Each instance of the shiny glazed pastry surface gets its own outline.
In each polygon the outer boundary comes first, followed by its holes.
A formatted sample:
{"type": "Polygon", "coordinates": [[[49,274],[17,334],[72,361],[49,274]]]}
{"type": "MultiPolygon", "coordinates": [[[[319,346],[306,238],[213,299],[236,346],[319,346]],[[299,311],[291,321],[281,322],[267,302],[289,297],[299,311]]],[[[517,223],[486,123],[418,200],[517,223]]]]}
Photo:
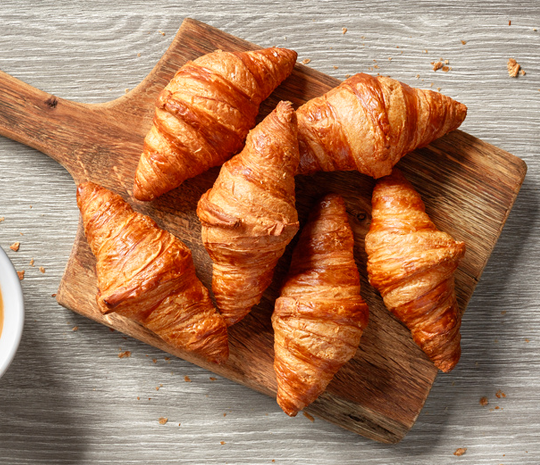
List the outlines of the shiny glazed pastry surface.
{"type": "Polygon", "coordinates": [[[82,216],[86,237],[96,259],[98,286],[97,303],[103,313],[115,312],[136,321],[156,334],[169,344],[180,349],[193,352],[213,362],[224,362],[228,356],[228,342],[226,325],[212,303],[208,291],[197,277],[190,251],[180,240],[158,227],[152,219],[136,212],[118,195],[94,183],[86,182],[77,187],[77,202],[82,216]]]}
{"type": "Polygon", "coordinates": [[[454,274],[465,251],[465,244],[438,230],[425,212],[425,207],[420,196],[396,167],[390,176],[380,179],[374,188],[372,200],[372,222],[365,240],[366,251],[368,256],[367,269],[370,283],[380,292],[387,308],[410,329],[414,340],[440,370],[447,372],[453,369],[458,362],[461,354],[459,329],[461,318],[454,290],[454,274]]]}
{"type": "Polygon", "coordinates": [[[299,174],[310,174],[318,171],[357,170],[364,174],[377,178],[390,174],[393,166],[406,154],[419,147],[425,146],[434,140],[459,127],[465,118],[467,107],[435,91],[416,89],[390,78],[381,76],[375,77],[361,73],[351,77],[324,95],[309,101],[298,109],[298,123],[300,154],[299,174]]]}
{"type": "Polygon", "coordinates": [[[228,325],[238,322],[259,302],[265,289],[270,285],[275,266],[299,228],[297,212],[295,206],[295,187],[294,176],[298,162],[297,122],[295,112],[289,102],[280,102],[276,108],[258,125],[249,133],[244,150],[223,165],[213,187],[202,196],[198,204],[197,211],[202,227],[202,240],[213,262],[213,277],[212,286],[217,304],[228,325]]]}
{"type": "Polygon", "coordinates": [[[368,322],[368,307],[360,295],[360,278],[353,254],[354,240],[343,200],[339,195],[329,194],[315,207],[308,222],[303,229],[298,243],[295,248],[288,277],[276,302],[272,320],[275,336],[275,357],[274,366],[278,385],[277,402],[290,417],[313,402],[326,388],[338,370],[356,353],[362,333],[368,322]]]}
{"type": "Polygon", "coordinates": [[[296,51],[280,48],[269,48],[261,50],[235,53],[218,51],[204,55],[184,65],[160,94],[157,100],[153,125],[144,141],[144,148],[135,174],[134,197],[140,200],[151,200],[178,186],[185,180],[202,173],[212,167],[220,165],[241,149],[249,130],[254,127],[260,104],[292,72],[297,56],[296,51]]]}

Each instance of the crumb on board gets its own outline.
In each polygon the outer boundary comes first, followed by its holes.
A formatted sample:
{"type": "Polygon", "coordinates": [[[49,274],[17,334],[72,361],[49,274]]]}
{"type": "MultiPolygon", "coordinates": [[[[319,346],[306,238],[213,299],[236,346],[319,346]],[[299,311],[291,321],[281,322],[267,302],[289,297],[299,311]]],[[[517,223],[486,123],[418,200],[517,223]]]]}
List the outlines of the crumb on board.
{"type": "Polygon", "coordinates": [[[489,401],[487,397],[485,396],[483,396],[480,400],[479,402],[481,406],[487,406],[489,403],[489,401]]]}
{"type": "Polygon", "coordinates": [[[526,338],[525,341],[527,343],[531,342],[530,341],[530,339],[526,338]]]}
{"type": "Polygon", "coordinates": [[[497,394],[495,394],[497,398],[505,398],[506,396],[506,395],[503,391],[499,389],[496,393],[497,394]]]}
{"type": "Polygon", "coordinates": [[[155,365],[157,363],[157,359],[155,358],[152,359],[152,360],[155,365]]]}
{"type": "Polygon", "coordinates": [[[187,382],[191,382],[191,380],[189,376],[187,374],[184,378],[184,381],[187,382]]]}
{"type": "Polygon", "coordinates": [[[510,77],[517,77],[520,69],[520,66],[514,58],[509,58],[507,63],[507,67],[508,73],[510,77]]]}
{"type": "Polygon", "coordinates": [[[339,67],[334,65],[333,68],[337,70],[339,67]]]}
{"type": "Polygon", "coordinates": [[[168,418],[162,417],[160,417],[158,421],[159,421],[159,424],[163,425],[167,423],[168,422],[168,418]]]}
{"type": "Polygon", "coordinates": [[[52,293],[54,294],[51,294],[51,297],[55,298],[57,294],[56,293],[52,293]]]}
{"type": "Polygon", "coordinates": [[[222,445],[225,445],[227,443],[224,441],[220,441],[221,446],[222,445]]]}
{"type": "Polygon", "coordinates": [[[131,351],[123,351],[125,352],[120,352],[118,355],[119,358],[126,358],[131,356],[131,351]]]}
{"type": "Polygon", "coordinates": [[[345,27],[342,28],[342,32],[344,35],[347,31],[347,28],[345,27]]]}
{"type": "Polygon", "coordinates": [[[466,45],[467,43],[467,41],[463,40],[461,40],[462,45],[466,45]]]}
{"type": "Polygon", "coordinates": [[[3,222],[5,219],[5,217],[0,217],[0,222],[3,222]]]}
{"type": "Polygon", "coordinates": [[[33,257],[30,261],[29,265],[30,263],[30,267],[31,265],[33,267],[35,262],[33,257]]]}
{"type": "Polygon", "coordinates": [[[431,62],[431,63],[433,66],[433,71],[437,71],[439,69],[443,68],[444,65],[443,65],[442,61],[437,61],[439,62],[431,62]]]}
{"type": "Polygon", "coordinates": [[[307,64],[311,62],[311,59],[307,58],[303,59],[302,62],[303,64],[307,64]]]}
{"type": "Polygon", "coordinates": [[[511,26],[511,20],[509,20],[508,23],[509,26],[511,26]]]}
{"type": "Polygon", "coordinates": [[[141,57],[141,53],[139,53],[138,52],[137,57],[141,57]]]}
{"type": "Polygon", "coordinates": [[[170,357],[166,356],[168,357],[164,357],[165,362],[166,361],[169,361],[170,359],[170,357]]]}
{"type": "Polygon", "coordinates": [[[216,381],[218,379],[216,378],[211,376],[211,377],[208,378],[212,381],[216,381]]]}
{"type": "Polygon", "coordinates": [[[21,270],[23,271],[17,271],[17,275],[18,275],[20,281],[24,280],[25,270],[21,270]]]}
{"type": "Polygon", "coordinates": [[[140,400],[140,396],[137,396],[137,400],[140,400]]]}
{"type": "Polygon", "coordinates": [[[20,246],[20,242],[17,242],[13,243],[10,247],[10,249],[16,252],[19,250],[20,246]]]}
{"type": "Polygon", "coordinates": [[[45,269],[42,265],[41,267],[40,265],[39,270],[41,273],[45,273],[45,269]]]}
{"type": "Polygon", "coordinates": [[[347,80],[350,76],[350,74],[346,74],[345,77],[347,80]]]}
{"type": "Polygon", "coordinates": [[[303,414],[309,421],[314,422],[314,420],[315,420],[313,416],[306,412],[303,412],[303,414]]]}
{"type": "Polygon", "coordinates": [[[74,326],[72,329],[72,331],[78,331],[79,327],[78,329],[78,326],[74,326]]]}
{"type": "Polygon", "coordinates": [[[165,36],[165,32],[164,32],[160,30],[158,32],[163,36],[165,36]]]}
{"type": "Polygon", "coordinates": [[[467,450],[467,448],[459,448],[452,454],[456,456],[461,456],[465,454],[467,450]]]}

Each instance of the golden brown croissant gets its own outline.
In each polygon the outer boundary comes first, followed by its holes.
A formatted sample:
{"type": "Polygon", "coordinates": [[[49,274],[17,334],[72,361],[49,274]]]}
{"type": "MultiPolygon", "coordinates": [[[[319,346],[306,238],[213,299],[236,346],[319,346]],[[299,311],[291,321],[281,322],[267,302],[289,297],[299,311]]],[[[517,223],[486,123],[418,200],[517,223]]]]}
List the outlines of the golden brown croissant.
{"type": "Polygon", "coordinates": [[[241,149],[249,130],[254,127],[260,104],[292,72],[297,56],[295,51],[279,48],[269,48],[262,50],[232,53],[219,51],[202,56],[185,64],[160,94],[157,100],[153,125],[144,142],[144,147],[135,176],[134,197],[140,200],[151,200],[178,186],[185,180],[202,173],[212,167],[220,165],[241,149]]]}
{"type": "Polygon", "coordinates": [[[197,213],[202,223],[202,240],[213,262],[213,277],[212,286],[218,307],[229,326],[241,320],[260,300],[264,291],[271,283],[274,268],[286,247],[298,230],[299,226],[295,202],[295,189],[294,176],[298,162],[298,149],[296,115],[289,102],[280,102],[274,111],[250,132],[243,150],[223,165],[214,186],[202,196],[198,204],[197,213]]]}
{"type": "Polygon", "coordinates": [[[294,251],[289,275],[276,303],[272,319],[275,336],[275,357],[274,366],[278,385],[277,402],[289,416],[294,416],[306,406],[310,404],[323,392],[336,373],[356,353],[362,333],[368,322],[368,307],[360,295],[360,278],[353,254],[354,239],[348,220],[343,199],[335,194],[328,194],[318,205],[311,214],[309,221],[303,229],[298,243],[294,251]]]}
{"type": "Polygon", "coordinates": [[[459,330],[461,319],[454,290],[454,274],[465,251],[465,244],[454,240],[451,236],[438,230],[425,212],[425,208],[420,196],[399,170],[394,169],[391,175],[380,179],[374,188],[372,200],[372,223],[364,241],[368,257],[367,268],[370,283],[379,290],[388,309],[410,329],[414,340],[440,370],[448,372],[458,363],[461,354],[459,330]]]}
{"type": "Polygon", "coordinates": [[[153,220],[133,210],[121,197],[98,185],[88,182],[77,186],[77,202],[81,212],[86,236],[97,262],[98,293],[96,302],[103,313],[114,312],[137,321],[174,347],[199,354],[207,359],[218,363],[226,360],[228,356],[228,342],[226,325],[212,303],[208,291],[197,277],[190,251],[182,242],[169,233],[159,228],[153,220]]]}
{"type": "Polygon", "coordinates": [[[416,89],[388,77],[375,77],[361,73],[351,77],[324,95],[309,101],[297,110],[300,157],[299,174],[309,174],[318,171],[357,170],[362,173],[377,178],[390,174],[392,168],[402,157],[416,148],[425,146],[437,138],[459,127],[465,118],[467,107],[437,92],[416,89]]]}

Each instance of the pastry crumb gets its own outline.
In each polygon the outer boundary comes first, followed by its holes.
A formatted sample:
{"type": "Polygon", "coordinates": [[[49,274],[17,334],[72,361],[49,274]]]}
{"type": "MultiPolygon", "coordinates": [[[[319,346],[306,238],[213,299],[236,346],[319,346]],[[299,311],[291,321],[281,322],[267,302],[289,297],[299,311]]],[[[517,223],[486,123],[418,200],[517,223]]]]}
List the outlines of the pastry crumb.
{"type": "Polygon", "coordinates": [[[160,30],[158,32],[163,36],[165,36],[165,32],[164,32],[160,30]]]}
{"type": "Polygon", "coordinates": [[[488,398],[485,396],[483,396],[480,400],[479,402],[481,406],[487,406],[489,403],[488,398]]]}
{"type": "Polygon", "coordinates": [[[120,358],[126,358],[131,356],[131,351],[125,351],[118,354],[119,359],[120,358]]]}
{"type": "Polygon", "coordinates": [[[334,65],[333,68],[337,70],[339,67],[334,65]]]}
{"type": "Polygon", "coordinates": [[[225,445],[227,443],[224,441],[220,441],[221,446],[222,445],[225,445]]]}
{"type": "Polygon", "coordinates": [[[437,71],[439,69],[443,68],[444,64],[440,61],[437,62],[431,62],[431,63],[433,66],[433,71],[437,71]]]}
{"type": "Polygon", "coordinates": [[[461,40],[462,45],[466,45],[467,43],[467,41],[463,40],[461,40]]]}
{"type": "Polygon", "coordinates": [[[508,23],[509,26],[511,26],[511,20],[509,20],[508,23]]]}
{"type": "Polygon", "coordinates": [[[303,412],[303,414],[306,418],[312,422],[316,421],[315,420],[313,416],[306,412],[303,412]]]}
{"type": "Polygon", "coordinates": [[[311,59],[307,58],[303,59],[302,62],[303,64],[307,64],[311,62],[311,59]]]}
{"type": "Polygon", "coordinates": [[[52,293],[54,294],[51,294],[51,297],[55,298],[57,294],[56,293],[52,293]]]}
{"type": "Polygon", "coordinates": [[[210,377],[208,378],[212,381],[216,381],[218,379],[214,377],[210,377]]]}
{"type": "Polygon", "coordinates": [[[343,27],[342,29],[342,33],[345,34],[347,32],[347,28],[343,27]]]}
{"type": "Polygon", "coordinates": [[[499,389],[496,393],[496,397],[499,398],[505,398],[506,396],[506,395],[503,391],[499,389]]]}
{"type": "Polygon", "coordinates": [[[20,281],[24,280],[25,270],[21,270],[23,271],[17,271],[17,275],[18,275],[20,281]]]}
{"type": "Polygon", "coordinates": [[[166,361],[169,361],[170,359],[170,357],[166,356],[168,357],[164,357],[165,362],[166,361]]]}
{"type": "Polygon", "coordinates": [[[155,365],[157,363],[157,359],[155,358],[152,359],[152,360],[155,365]]]}
{"type": "Polygon", "coordinates": [[[41,273],[45,273],[45,269],[42,265],[40,268],[39,266],[39,270],[41,273]]]}
{"type": "Polygon", "coordinates": [[[78,331],[79,327],[78,329],[78,326],[74,326],[72,329],[72,331],[78,331]]]}
{"type": "Polygon", "coordinates": [[[467,450],[467,448],[458,448],[453,454],[456,456],[461,456],[465,454],[467,450]]]}
{"type": "Polygon", "coordinates": [[[20,246],[20,242],[17,242],[13,243],[10,247],[10,249],[16,252],[19,250],[20,246]]]}
{"type": "Polygon", "coordinates": [[[191,382],[191,380],[189,376],[187,374],[184,378],[185,382],[191,382]]]}
{"type": "Polygon", "coordinates": [[[160,417],[158,421],[159,421],[159,424],[163,425],[167,423],[168,422],[168,418],[162,417],[160,417]]]}
{"type": "Polygon", "coordinates": [[[33,257],[30,261],[29,265],[30,263],[30,267],[31,265],[33,268],[34,264],[34,259],[33,257]]]}
{"type": "Polygon", "coordinates": [[[0,222],[3,222],[5,219],[5,217],[0,217],[0,222]]]}
{"type": "Polygon", "coordinates": [[[509,58],[507,63],[507,67],[508,73],[510,77],[517,77],[521,67],[520,66],[514,58],[509,58]]]}

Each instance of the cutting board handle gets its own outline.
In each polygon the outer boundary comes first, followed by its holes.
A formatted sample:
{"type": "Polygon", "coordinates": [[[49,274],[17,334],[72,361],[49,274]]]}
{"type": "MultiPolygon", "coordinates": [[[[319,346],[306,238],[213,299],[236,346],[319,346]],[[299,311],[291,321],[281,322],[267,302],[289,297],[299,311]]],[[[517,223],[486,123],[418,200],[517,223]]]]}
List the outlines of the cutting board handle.
{"type": "MultiPolygon", "coordinates": [[[[0,70],[0,134],[43,152],[58,162],[68,170],[76,182],[87,179],[92,179],[93,164],[98,163],[104,148],[116,147],[118,153],[138,154],[142,144],[137,125],[149,124],[147,116],[126,118],[126,112],[132,116],[137,111],[137,107],[133,102],[141,103],[142,97],[148,98],[147,79],[131,92],[115,100],[100,104],[84,104],[60,98],[31,86],[5,73],[0,70]]],[[[147,103],[145,108],[153,108],[147,103]]]]}
{"type": "Polygon", "coordinates": [[[65,165],[62,148],[78,139],[80,146],[81,132],[77,136],[75,131],[79,125],[77,120],[82,110],[84,114],[93,110],[91,105],[81,104],[58,98],[53,95],[35,88],[5,73],[0,70],[0,134],[41,151],[65,165]]]}

